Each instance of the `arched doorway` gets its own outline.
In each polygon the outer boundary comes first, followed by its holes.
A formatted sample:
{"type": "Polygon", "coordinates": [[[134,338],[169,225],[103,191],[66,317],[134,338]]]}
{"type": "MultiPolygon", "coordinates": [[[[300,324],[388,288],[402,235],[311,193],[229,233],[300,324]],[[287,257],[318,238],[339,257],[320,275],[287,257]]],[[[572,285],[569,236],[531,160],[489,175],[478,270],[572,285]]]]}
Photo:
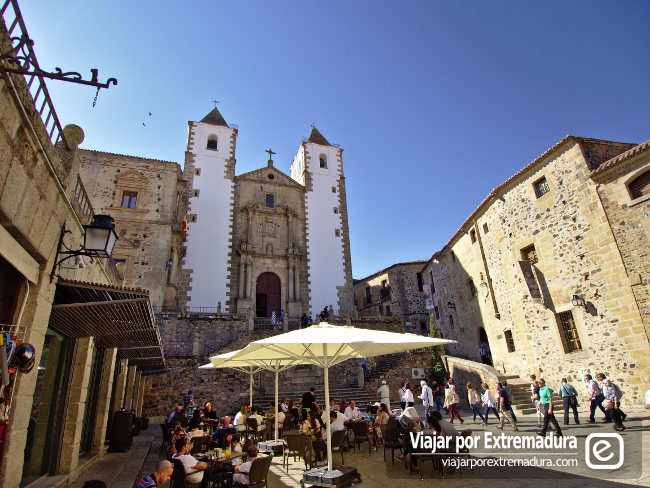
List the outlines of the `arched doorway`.
{"type": "Polygon", "coordinates": [[[487,334],[484,328],[480,326],[479,331],[479,348],[486,347],[488,355],[487,356],[487,360],[483,361],[487,364],[492,365],[492,360],[491,351],[487,334]]]}
{"type": "Polygon", "coordinates": [[[256,317],[270,317],[274,310],[279,317],[281,306],[281,283],[279,277],[273,273],[269,272],[265,272],[258,276],[256,283],[256,317]]]}

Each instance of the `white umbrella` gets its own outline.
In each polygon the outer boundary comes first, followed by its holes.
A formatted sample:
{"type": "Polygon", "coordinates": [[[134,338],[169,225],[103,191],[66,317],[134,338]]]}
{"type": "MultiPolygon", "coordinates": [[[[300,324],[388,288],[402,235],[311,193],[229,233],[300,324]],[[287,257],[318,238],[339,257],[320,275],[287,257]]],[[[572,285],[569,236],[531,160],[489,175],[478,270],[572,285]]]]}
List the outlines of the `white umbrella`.
{"type": "Polygon", "coordinates": [[[301,363],[314,364],[324,368],[325,397],[328,464],[328,470],[332,469],[331,437],[329,411],[329,385],[328,370],[332,366],[349,359],[398,353],[410,350],[456,342],[450,340],[430,338],[414,334],[388,332],[368,329],[361,329],[348,326],[338,326],[327,323],[320,324],[255,341],[232,356],[233,360],[244,361],[251,365],[260,365],[273,360],[295,360],[301,363]]]}
{"type": "Polygon", "coordinates": [[[279,436],[279,424],[277,417],[279,412],[278,397],[278,379],[279,373],[291,367],[301,364],[311,364],[310,362],[302,361],[295,359],[275,359],[248,361],[232,358],[243,350],[238,350],[211,357],[210,358],[210,363],[199,367],[200,369],[221,368],[230,368],[250,374],[250,405],[252,406],[253,402],[252,398],[253,394],[253,374],[263,370],[271,371],[275,373],[275,413],[276,417],[274,433],[275,440],[277,441],[279,436]]]}

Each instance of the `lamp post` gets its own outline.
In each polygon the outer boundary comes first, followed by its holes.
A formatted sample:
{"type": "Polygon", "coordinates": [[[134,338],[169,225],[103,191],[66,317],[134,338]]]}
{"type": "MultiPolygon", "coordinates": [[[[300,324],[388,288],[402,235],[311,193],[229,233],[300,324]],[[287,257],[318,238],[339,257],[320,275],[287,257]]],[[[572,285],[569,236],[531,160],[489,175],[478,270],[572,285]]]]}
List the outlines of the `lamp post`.
{"type": "Polygon", "coordinates": [[[50,276],[50,282],[53,281],[57,269],[65,260],[78,256],[87,256],[91,258],[110,258],[115,244],[118,237],[114,229],[114,219],[107,215],[94,215],[90,225],[84,225],[84,244],[77,250],[70,249],[64,242],[64,236],[72,232],[66,228],[65,222],[63,224],[54,264],[50,276]],[[59,260],[59,256],[64,256],[60,259],[59,260]]]}

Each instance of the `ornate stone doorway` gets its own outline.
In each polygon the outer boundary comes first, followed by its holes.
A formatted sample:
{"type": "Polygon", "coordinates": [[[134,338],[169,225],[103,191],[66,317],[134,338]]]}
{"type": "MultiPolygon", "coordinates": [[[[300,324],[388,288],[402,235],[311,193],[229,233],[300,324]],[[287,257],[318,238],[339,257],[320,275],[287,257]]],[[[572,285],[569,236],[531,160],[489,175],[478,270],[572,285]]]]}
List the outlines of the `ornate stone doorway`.
{"type": "Polygon", "coordinates": [[[256,317],[270,317],[274,310],[279,318],[281,306],[281,283],[279,277],[273,273],[269,272],[265,272],[258,276],[256,283],[256,317]]]}

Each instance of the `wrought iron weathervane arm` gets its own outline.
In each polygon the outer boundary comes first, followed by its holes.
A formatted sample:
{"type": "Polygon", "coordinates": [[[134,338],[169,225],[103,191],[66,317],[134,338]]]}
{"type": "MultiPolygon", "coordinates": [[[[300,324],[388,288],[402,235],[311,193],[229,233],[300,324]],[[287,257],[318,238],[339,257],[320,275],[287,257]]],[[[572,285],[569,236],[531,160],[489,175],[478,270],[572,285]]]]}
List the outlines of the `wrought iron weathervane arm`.
{"type": "Polygon", "coordinates": [[[21,37],[16,37],[12,38],[12,42],[18,42],[13,48],[5,53],[0,55],[0,60],[7,62],[5,63],[0,63],[0,71],[10,72],[25,75],[29,75],[93,86],[99,88],[109,88],[111,84],[117,85],[117,79],[113,78],[109,78],[106,82],[102,83],[98,81],[98,69],[94,68],[90,69],[92,76],[90,80],[84,80],[80,73],[71,71],[65,72],[57,66],[53,72],[48,72],[41,69],[31,54],[31,49],[34,43],[30,38],[23,34],[21,37]]]}

